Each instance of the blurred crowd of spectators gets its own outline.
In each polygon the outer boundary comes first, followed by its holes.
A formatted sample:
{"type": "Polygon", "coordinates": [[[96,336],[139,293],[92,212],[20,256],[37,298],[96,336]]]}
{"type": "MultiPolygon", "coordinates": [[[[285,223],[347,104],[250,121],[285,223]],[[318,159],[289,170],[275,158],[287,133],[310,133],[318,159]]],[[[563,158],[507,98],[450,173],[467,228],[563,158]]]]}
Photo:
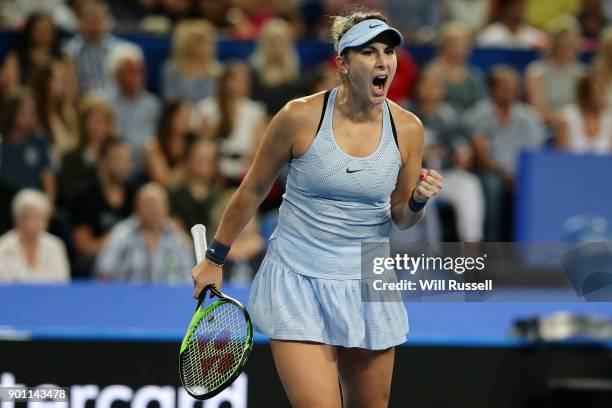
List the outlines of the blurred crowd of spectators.
{"type": "MultiPolygon", "coordinates": [[[[270,118],[290,99],[337,86],[333,59],[304,73],[295,42],[302,38],[325,39],[330,22],[326,15],[341,13],[352,5],[345,0],[127,0],[2,0],[0,14],[5,30],[16,32],[16,40],[2,62],[0,74],[0,281],[64,281],[73,277],[146,282],[188,283],[194,259],[188,233],[190,225],[204,223],[211,239],[230,195],[247,171],[270,118]],[[120,32],[152,32],[171,36],[171,50],[161,69],[158,94],[146,89],[146,64],[141,47],[121,37],[120,32]],[[255,40],[255,51],[245,60],[218,61],[218,39],[255,40]]],[[[418,67],[407,49],[398,50],[398,69],[388,97],[417,114],[425,126],[425,166],[443,170],[446,186],[423,224],[409,233],[417,240],[505,241],[512,239],[512,204],[518,152],[524,149],[557,149],[571,152],[605,154],[612,152],[612,29],[609,24],[612,5],[601,0],[413,0],[371,0],[364,6],[384,10],[412,43],[435,43],[437,57],[418,67]],[[468,63],[473,46],[539,50],[542,56],[521,73],[515,67],[499,64],[486,74],[468,63]],[[586,51],[590,65],[579,58],[586,51]]],[[[224,277],[237,283],[251,280],[265,252],[265,237],[271,233],[284,186],[284,169],[259,212],[233,245],[224,277]]]]}

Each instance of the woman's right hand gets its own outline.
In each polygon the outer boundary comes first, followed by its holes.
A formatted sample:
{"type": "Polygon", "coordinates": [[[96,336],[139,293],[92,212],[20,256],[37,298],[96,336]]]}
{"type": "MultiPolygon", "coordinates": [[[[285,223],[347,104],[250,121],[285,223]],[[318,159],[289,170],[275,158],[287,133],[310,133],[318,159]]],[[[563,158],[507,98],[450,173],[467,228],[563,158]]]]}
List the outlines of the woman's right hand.
{"type": "Polygon", "coordinates": [[[193,297],[198,300],[201,293],[208,285],[214,284],[218,290],[221,290],[222,272],[222,267],[212,263],[206,259],[203,260],[192,269],[192,278],[194,282],[194,287],[193,297]]]}

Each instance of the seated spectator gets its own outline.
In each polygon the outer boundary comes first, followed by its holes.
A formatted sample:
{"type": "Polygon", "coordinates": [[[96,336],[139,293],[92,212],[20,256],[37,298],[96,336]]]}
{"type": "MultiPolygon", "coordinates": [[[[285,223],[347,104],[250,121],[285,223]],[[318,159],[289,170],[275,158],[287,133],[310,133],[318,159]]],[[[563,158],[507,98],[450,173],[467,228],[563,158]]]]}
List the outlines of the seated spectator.
{"type": "Polygon", "coordinates": [[[262,102],[267,107],[267,112],[271,117],[275,114],[290,100],[301,95],[302,91],[299,80],[300,61],[294,42],[294,34],[290,25],[282,19],[275,18],[266,22],[258,38],[256,49],[250,60],[253,72],[252,81],[251,97],[255,100],[262,102]]]}
{"type": "Polygon", "coordinates": [[[546,35],[541,31],[524,23],[525,11],[525,0],[499,0],[498,5],[499,10],[497,19],[481,31],[477,39],[477,45],[481,47],[509,48],[520,49],[543,49],[546,45],[546,35]]]}
{"type": "MultiPolygon", "coordinates": [[[[597,43],[600,35],[610,23],[605,14],[604,5],[604,1],[600,0],[581,0],[581,8],[578,17],[584,42],[584,48],[588,51],[595,51],[598,47],[597,43]]],[[[606,3],[611,4],[608,0],[606,3]]]]}
{"type": "Polygon", "coordinates": [[[85,96],[90,92],[104,90],[112,84],[111,78],[104,69],[107,56],[116,46],[126,42],[110,34],[111,18],[107,3],[101,0],[81,0],[79,7],[79,33],[69,40],[64,47],[64,51],[70,59],[72,69],[76,72],[78,80],[80,96],[85,96]]]}
{"type": "Polygon", "coordinates": [[[449,21],[460,21],[466,25],[472,32],[477,32],[486,24],[490,14],[491,14],[491,0],[444,0],[444,7],[446,19],[449,21]]]}
{"type": "MultiPolygon", "coordinates": [[[[228,19],[232,26],[229,35],[232,39],[241,40],[256,40],[261,34],[266,24],[271,20],[275,18],[282,18],[292,25],[297,37],[303,31],[302,22],[302,17],[300,7],[301,0],[286,0],[280,1],[276,0],[263,2],[256,0],[228,0],[227,2],[234,6],[229,11],[228,19]]],[[[223,7],[224,1],[214,0],[218,8],[223,7]]]]}
{"type": "Polygon", "coordinates": [[[486,95],[486,88],[484,82],[483,74],[475,67],[468,65],[468,59],[472,48],[470,31],[463,23],[454,21],[445,24],[441,31],[439,41],[439,56],[430,63],[431,68],[440,72],[446,86],[445,95],[445,101],[459,113],[465,112],[486,95]]]}
{"type": "Polygon", "coordinates": [[[448,158],[449,150],[455,138],[466,137],[465,131],[461,128],[458,114],[450,105],[444,102],[445,89],[442,72],[433,66],[428,66],[420,73],[412,100],[406,107],[422,121],[425,131],[425,151],[422,158],[428,167],[439,169],[448,165],[448,158]]]}
{"type": "Polygon", "coordinates": [[[173,23],[177,23],[181,21],[190,17],[192,10],[192,2],[189,0],[160,0],[159,3],[162,12],[165,17],[169,19],[173,23]]]}
{"type": "Polygon", "coordinates": [[[8,53],[0,70],[0,89],[4,90],[5,96],[11,95],[18,87],[28,85],[30,82],[32,73],[42,67],[60,59],[61,55],[59,45],[59,37],[50,15],[39,13],[33,13],[27,19],[23,28],[18,34],[15,45],[8,53]]]}
{"type": "Polygon", "coordinates": [[[207,234],[211,234],[214,236],[221,222],[222,217],[225,209],[229,203],[232,197],[236,190],[236,188],[227,188],[222,190],[218,190],[219,192],[218,196],[215,201],[215,205],[211,208],[210,215],[210,222],[206,225],[207,229],[207,234]]]}
{"type": "Polygon", "coordinates": [[[386,96],[393,101],[400,104],[406,101],[411,95],[418,73],[418,68],[411,54],[405,48],[396,48],[397,63],[397,67],[394,79],[390,85],[386,96]]]}
{"type": "Polygon", "coordinates": [[[221,65],[216,58],[216,43],[217,39],[215,29],[207,20],[187,20],[179,23],[175,29],[172,39],[172,46],[171,57],[163,64],[161,82],[163,99],[167,101],[171,100],[184,99],[192,103],[196,103],[205,98],[214,95],[217,79],[221,72],[221,65]]]}
{"type": "Polygon", "coordinates": [[[612,152],[612,106],[606,105],[605,88],[600,78],[592,72],[588,72],[578,80],[576,94],[576,103],[568,106],[561,111],[562,124],[560,126],[557,137],[557,147],[576,153],[595,153],[604,154],[612,152]]]}
{"type": "Polygon", "coordinates": [[[456,139],[450,150],[450,168],[444,171],[444,192],[440,191],[439,200],[451,205],[455,212],[455,218],[457,237],[459,241],[468,242],[480,242],[484,236],[485,210],[485,198],[483,188],[478,177],[471,172],[474,162],[474,152],[470,143],[465,139],[456,139]]]}
{"type": "Polygon", "coordinates": [[[59,164],[61,156],[76,146],[78,137],[78,120],[77,113],[74,107],[75,94],[70,87],[69,71],[64,63],[58,61],[41,68],[34,73],[32,83],[40,124],[45,132],[51,146],[51,150],[54,163],[59,164]]]}
{"type": "Polygon", "coordinates": [[[78,146],[63,156],[60,169],[57,177],[59,202],[61,206],[68,208],[72,207],[75,192],[82,186],[91,182],[95,179],[95,166],[101,146],[104,142],[115,135],[114,117],[110,106],[102,100],[94,96],[90,96],[79,103],[79,135],[78,146]]]}
{"type": "Polygon", "coordinates": [[[144,59],[141,49],[136,45],[125,43],[116,47],[110,52],[106,61],[107,70],[114,79],[114,83],[104,95],[107,101],[112,108],[117,126],[117,134],[128,141],[132,146],[136,166],[142,166],[144,146],[153,138],[161,107],[160,103],[157,97],[145,89],[145,70],[144,59]]]}
{"type": "Polygon", "coordinates": [[[121,32],[133,32],[138,31],[141,21],[147,17],[161,12],[161,8],[158,0],[134,0],[130,1],[118,0],[107,0],[110,10],[116,21],[116,29],[121,32]]]}
{"type": "Polygon", "coordinates": [[[113,227],[102,250],[97,258],[95,267],[97,278],[105,280],[112,280],[143,283],[147,282],[177,284],[186,284],[191,282],[191,270],[195,262],[191,244],[184,232],[179,229],[168,217],[168,204],[166,192],[162,187],[154,183],[148,183],[138,191],[135,201],[135,213],[113,227]]]}
{"type": "Polygon", "coordinates": [[[511,209],[513,196],[515,172],[519,153],[523,150],[539,148],[545,139],[545,130],[537,112],[528,105],[519,101],[520,77],[514,69],[507,66],[497,66],[491,72],[489,84],[489,97],[478,103],[467,116],[473,135],[476,167],[481,177],[485,194],[486,205],[485,216],[485,239],[489,241],[511,240],[511,209]]]}
{"type": "Polygon", "coordinates": [[[575,95],[576,83],[584,71],[584,66],[578,59],[580,48],[580,35],[579,28],[575,21],[571,19],[559,20],[559,24],[551,30],[551,39],[548,57],[530,64],[527,69],[526,80],[526,87],[527,101],[540,115],[543,121],[552,126],[558,125],[558,110],[573,102],[575,95]]]}
{"type": "Polygon", "coordinates": [[[70,276],[68,260],[65,246],[61,240],[45,231],[47,227],[51,211],[50,202],[44,194],[36,190],[24,189],[17,194],[12,204],[12,210],[15,224],[15,228],[0,237],[0,282],[5,283],[24,282],[31,283],[67,282],[70,276]]]}
{"type": "Polygon", "coordinates": [[[73,224],[73,239],[77,257],[73,271],[76,276],[89,276],[92,263],[104,244],[107,234],[113,226],[131,214],[133,193],[126,183],[133,169],[133,165],[130,146],[126,142],[119,139],[109,139],[100,146],[96,169],[96,176],[91,184],[84,187],[75,195],[74,206],[71,212],[73,224]]]}
{"type": "MultiPolygon", "coordinates": [[[[266,242],[260,232],[259,218],[256,214],[248,223],[239,235],[232,245],[228,258],[223,268],[224,275],[223,279],[232,283],[239,284],[244,284],[252,281],[265,255],[266,242]],[[236,251],[232,246],[237,245],[236,251]]],[[[214,206],[212,206],[210,213],[210,221],[207,225],[207,233],[214,235],[220,223],[224,211],[236,190],[230,188],[225,190],[218,195],[214,206]]]]}
{"type": "Polygon", "coordinates": [[[599,44],[599,49],[594,62],[594,68],[596,73],[601,80],[606,90],[606,98],[608,106],[612,106],[612,26],[602,32],[599,44]]]}
{"type": "Polygon", "coordinates": [[[150,178],[164,187],[169,188],[183,182],[185,175],[185,164],[183,161],[187,147],[187,139],[190,133],[190,123],[191,107],[187,102],[181,101],[175,101],[167,104],[162,111],[157,128],[156,139],[148,144],[145,149],[145,163],[147,168],[147,172],[150,178]]]}
{"type": "MultiPolygon", "coordinates": [[[[0,149],[0,185],[3,191],[1,199],[4,203],[10,203],[15,194],[23,188],[42,189],[52,203],[55,196],[55,181],[52,170],[48,144],[42,132],[36,127],[37,123],[34,102],[30,93],[22,89],[6,100],[0,112],[0,135],[2,135],[2,145],[0,149]]],[[[10,224],[10,210],[6,206],[0,217],[0,230],[4,231],[10,224]]]]}
{"type": "Polygon", "coordinates": [[[324,91],[339,86],[338,76],[332,65],[326,63],[322,63],[309,71],[304,75],[303,86],[306,94],[308,95],[324,91]]]}
{"type": "Polygon", "coordinates": [[[468,171],[471,166],[469,158],[472,153],[469,145],[467,132],[460,124],[459,117],[452,107],[444,103],[444,92],[443,73],[434,67],[429,67],[421,72],[415,91],[414,102],[408,108],[419,117],[423,124],[425,132],[425,148],[423,159],[427,168],[444,169],[445,185],[446,194],[443,198],[441,194],[440,199],[450,204],[455,211],[456,224],[455,228],[460,241],[481,241],[483,234],[484,212],[484,200],[481,186],[477,177],[468,171]]]}
{"type": "Polygon", "coordinates": [[[76,28],[76,16],[73,9],[77,6],[77,0],[47,0],[43,1],[31,0],[13,0],[0,2],[0,14],[2,18],[0,21],[0,27],[7,29],[12,29],[21,27],[27,22],[27,18],[35,13],[46,14],[50,16],[54,24],[59,27],[62,31],[74,31],[76,28]]]}
{"type": "Polygon", "coordinates": [[[174,220],[188,233],[193,225],[201,223],[209,227],[207,231],[211,240],[215,231],[210,230],[211,220],[211,211],[217,199],[217,191],[213,183],[216,170],[217,147],[211,142],[200,138],[191,137],[186,149],[185,164],[185,174],[184,181],[170,190],[169,197],[171,213],[174,220]]]}
{"type": "Polygon", "coordinates": [[[397,24],[400,31],[406,34],[405,38],[409,39],[411,43],[429,43],[433,41],[443,19],[443,9],[440,1],[422,0],[401,1],[393,0],[383,0],[382,2],[388,14],[391,18],[397,24]]]}
{"type": "Polygon", "coordinates": [[[193,0],[194,14],[197,18],[202,18],[212,23],[215,28],[220,31],[220,33],[225,34],[230,28],[236,24],[233,18],[235,13],[234,14],[235,7],[232,0],[193,0]]]}
{"type": "Polygon", "coordinates": [[[200,102],[195,110],[194,125],[204,136],[220,142],[221,150],[220,173],[236,185],[246,172],[254,156],[255,150],[264,131],[267,123],[265,108],[259,103],[248,98],[250,79],[247,66],[239,62],[231,62],[226,65],[220,79],[215,97],[207,98],[200,102]]]}

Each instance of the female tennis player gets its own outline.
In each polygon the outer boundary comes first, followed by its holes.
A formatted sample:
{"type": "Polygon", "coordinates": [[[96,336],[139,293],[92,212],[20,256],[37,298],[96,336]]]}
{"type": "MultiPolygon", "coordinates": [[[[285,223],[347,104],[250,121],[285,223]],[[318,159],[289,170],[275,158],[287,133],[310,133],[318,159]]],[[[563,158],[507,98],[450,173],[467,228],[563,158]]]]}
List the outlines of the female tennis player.
{"type": "Polygon", "coordinates": [[[209,284],[221,285],[221,267],[234,240],[253,215],[269,190],[281,166],[288,162],[290,169],[277,227],[270,239],[267,254],[253,283],[248,307],[255,329],[270,337],[275,364],[292,406],[299,408],[339,407],[342,399],[345,407],[386,407],[389,399],[395,346],[404,342],[408,327],[406,311],[402,302],[362,302],[360,288],[360,242],[387,242],[392,222],[402,229],[409,228],[423,217],[425,203],[441,190],[443,178],[434,170],[421,169],[423,146],[423,127],[415,116],[385,98],[397,67],[395,48],[403,43],[402,34],[387,25],[386,18],[376,11],[336,17],[332,29],[341,84],[338,88],[291,101],[271,121],[251,168],[225,210],[218,230],[207,251],[206,260],[194,268],[195,298],[209,284]]]}

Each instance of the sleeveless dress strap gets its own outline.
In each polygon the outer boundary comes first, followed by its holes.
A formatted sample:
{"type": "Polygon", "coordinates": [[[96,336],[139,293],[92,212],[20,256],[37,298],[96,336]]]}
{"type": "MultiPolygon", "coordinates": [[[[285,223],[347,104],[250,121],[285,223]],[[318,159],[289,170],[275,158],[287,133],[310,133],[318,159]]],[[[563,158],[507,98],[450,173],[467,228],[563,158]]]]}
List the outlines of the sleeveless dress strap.
{"type": "Polygon", "coordinates": [[[331,90],[327,90],[325,93],[324,97],[320,119],[315,136],[315,138],[320,129],[323,122],[330,94],[331,94],[331,90]]]}
{"type": "Polygon", "coordinates": [[[386,103],[390,121],[392,132],[396,146],[399,148],[396,128],[391,110],[389,105],[387,101],[384,102],[386,103]]]}

